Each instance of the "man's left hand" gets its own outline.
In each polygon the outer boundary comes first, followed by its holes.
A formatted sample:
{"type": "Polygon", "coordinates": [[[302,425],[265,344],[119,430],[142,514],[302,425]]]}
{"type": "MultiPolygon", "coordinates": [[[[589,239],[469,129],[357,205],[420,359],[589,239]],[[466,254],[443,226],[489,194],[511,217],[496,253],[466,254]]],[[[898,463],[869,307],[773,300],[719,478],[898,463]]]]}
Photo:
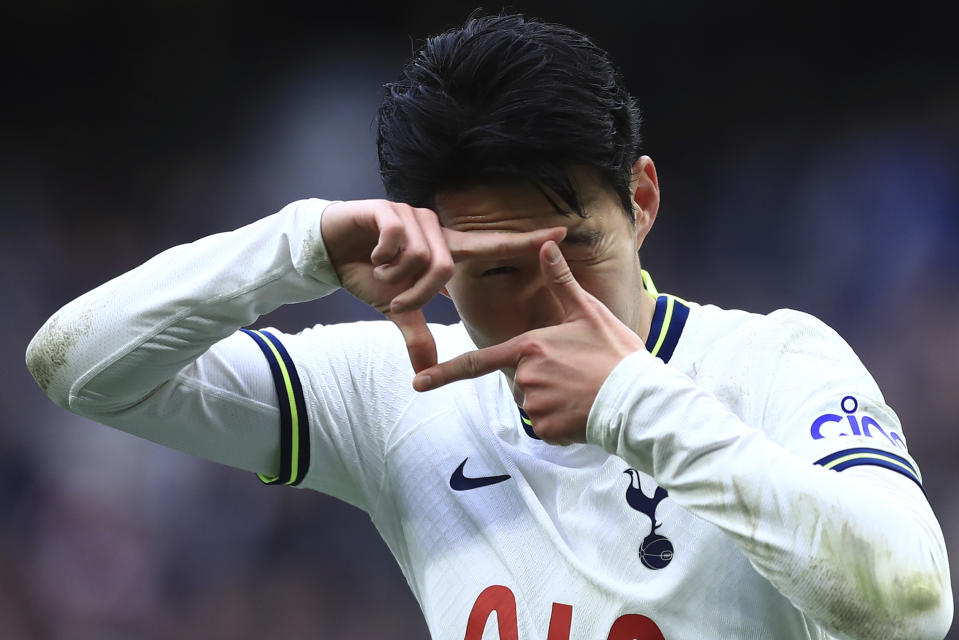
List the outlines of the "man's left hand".
{"type": "Polygon", "coordinates": [[[478,377],[500,369],[514,371],[514,391],[519,390],[524,410],[530,416],[535,433],[546,442],[557,444],[585,442],[587,418],[600,387],[621,359],[646,347],[639,335],[625,325],[603,304],[579,285],[555,242],[549,241],[542,245],[539,254],[541,272],[550,290],[563,307],[565,319],[558,325],[529,331],[500,344],[467,353],[420,371],[413,380],[416,391],[431,390],[458,380],[478,377]]]}

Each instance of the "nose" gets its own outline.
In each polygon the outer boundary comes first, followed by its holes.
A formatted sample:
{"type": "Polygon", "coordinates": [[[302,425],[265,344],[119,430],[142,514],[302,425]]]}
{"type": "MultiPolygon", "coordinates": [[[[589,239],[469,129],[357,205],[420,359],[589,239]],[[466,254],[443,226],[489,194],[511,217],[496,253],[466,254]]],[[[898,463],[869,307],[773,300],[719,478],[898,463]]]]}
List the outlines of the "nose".
{"type": "Polygon", "coordinates": [[[565,315],[562,305],[552,293],[540,274],[534,284],[534,289],[530,298],[530,328],[534,329],[558,325],[564,320],[565,315]]]}

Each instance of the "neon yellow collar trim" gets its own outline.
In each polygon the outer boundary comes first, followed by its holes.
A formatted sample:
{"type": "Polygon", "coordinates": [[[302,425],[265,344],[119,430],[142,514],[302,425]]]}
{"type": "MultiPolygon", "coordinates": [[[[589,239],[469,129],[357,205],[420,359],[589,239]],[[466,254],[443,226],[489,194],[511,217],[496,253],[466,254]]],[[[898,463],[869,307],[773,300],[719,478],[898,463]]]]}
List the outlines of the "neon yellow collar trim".
{"type": "Polygon", "coordinates": [[[658,298],[659,293],[654,284],[651,275],[644,269],[641,270],[642,275],[642,279],[644,286],[646,290],[654,299],[658,298]]]}

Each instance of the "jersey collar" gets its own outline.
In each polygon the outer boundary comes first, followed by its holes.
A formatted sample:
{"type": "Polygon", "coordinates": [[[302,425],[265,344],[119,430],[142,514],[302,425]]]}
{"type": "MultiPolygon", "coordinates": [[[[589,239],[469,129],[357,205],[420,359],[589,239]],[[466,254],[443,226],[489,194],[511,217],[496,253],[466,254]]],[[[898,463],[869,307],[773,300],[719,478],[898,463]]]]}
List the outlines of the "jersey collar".
{"type": "Polygon", "coordinates": [[[522,407],[518,407],[520,415],[523,428],[526,434],[531,438],[538,440],[542,440],[534,433],[532,426],[532,422],[530,418],[523,409],[522,407]]]}
{"type": "Polygon", "coordinates": [[[647,271],[642,270],[642,277],[644,286],[648,294],[657,301],[649,332],[646,342],[646,347],[650,354],[659,358],[668,363],[673,353],[687,321],[690,309],[686,301],[669,294],[660,294],[656,288],[651,276],[647,271]]]}

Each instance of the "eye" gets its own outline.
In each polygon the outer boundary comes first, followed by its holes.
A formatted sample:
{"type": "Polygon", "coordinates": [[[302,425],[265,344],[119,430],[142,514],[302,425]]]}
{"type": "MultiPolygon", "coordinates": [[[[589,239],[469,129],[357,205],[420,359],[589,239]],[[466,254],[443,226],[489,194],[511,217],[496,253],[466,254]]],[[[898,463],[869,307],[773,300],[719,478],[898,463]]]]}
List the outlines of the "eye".
{"type": "Polygon", "coordinates": [[[486,277],[516,273],[517,271],[516,267],[510,266],[499,266],[487,270],[482,273],[482,277],[486,277]]]}

